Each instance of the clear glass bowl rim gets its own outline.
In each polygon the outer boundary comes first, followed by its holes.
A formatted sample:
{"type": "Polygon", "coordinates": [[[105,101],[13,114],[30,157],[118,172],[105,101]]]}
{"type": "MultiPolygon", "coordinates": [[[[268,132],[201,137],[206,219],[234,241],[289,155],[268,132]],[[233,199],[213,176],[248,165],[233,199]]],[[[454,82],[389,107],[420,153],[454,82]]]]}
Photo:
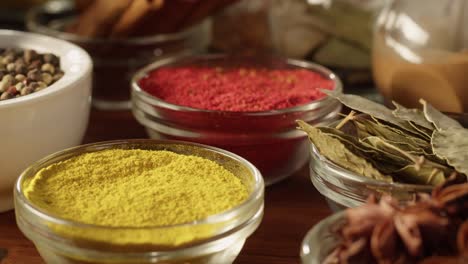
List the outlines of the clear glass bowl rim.
{"type": "Polygon", "coordinates": [[[319,177],[324,178],[331,177],[340,178],[352,181],[361,184],[373,186],[381,188],[403,190],[407,189],[412,191],[425,192],[431,191],[434,188],[431,186],[415,184],[411,184],[394,182],[386,182],[374,179],[357,174],[339,166],[320,154],[319,150],[315,146],[312,142],[309,141],[310,145],[311,153],[311,159],[318,159],[322,165],[326,167],[327,171],[333,172],[333,176],[316,176],[310,175],[313,177],[319,177]]]}
{"type": "Polygon", "coordinates": [[[96,38],[80,36],[75,34],[57,30],[51,28],[43,25],[37,21],[37,16],[42,13],[44,8],[48,6],[60,3],[63,8],[72,5],[68,1],[60,0],[52,0],[39,5],[34,6],[27,11],[25,17],[25,22],[26,28],[30,31],[56,37],[77,43],[100,44],[112,45],[115,44],[138,45],[142,45],[168,42],[186,39],[187,38],[198,33],[198,28],[207,21],[206,19],[184,30],[177,32],[152,35],[139,37],[121,38],[96,38]]]}
{"type": "Polygon", "coordinates": [[[120,140],[96,142],[66,149],[47,156],[36,162],[23,171],[17,180],[14,189],[15,195],[15,199],[19,202],[29,211],[40,218],[59,225],[75,227],[80,229],[105,230],[162,230],[170,228],[189,227],[200,225],[210,225],[226,221],[250,208],[263,196],[264,190],[264,181],[261,174],[255,166],[243,158],[235,154],[222,149],[206,145],[195,143],[172,140],[136,139],[130,139],[128,140],[120,140]],[[193,147],[202,148],[230,158],[236,160],[248,169],[253,175],[255,182],[254,188],[246,200],[240,204],[226,211],[210,216],[206,218],[186,223],[165,226],[143,227],[113,227],[89,224],[79,222],[58,217],[50,214],[34,205],[25,197],[21,186],[24,178],[29,175],[29,171],[36,167],[43,168],[40,166],[50,160],[58,158],[68,154],[72,154],[77,151],[92,148],[94,151],[108,149],[117,146],[121,146],[127,144],[146,144],[144,143],[170,145],[187,145],[193,147]]]}
{"type": "MultiPolygon", "coordinates": [[[[213,114],[221,114],[224,116],[270,116],[279,115],[296,112],[301,112],[313,110],[335,100],[328,96],[322,98],[300,106],[268,111],[245,112],[221,111],[201,109],[173,104],[160,99],[146,92],[139,86],[138,82],[150,72],[158,68],[172,65],[188,59],[193,60],[202,60],[206,61],[211,60],[227,59],[233,55],[219,53],[194,55],[190,54],[183,54],[159,60],[144,67],[136,72],[132,78],[131,85],[133,96],[140,97],[154,106],[177,111],[213,114]]],[[[301,60],[291,59],[276,56],[258,57],[264,59],[280,60],[284,62],[288,65],[314,71],[327,77],[334,82],[334,86],[333,90],[342,93],[342,83],[338,76],[332,71],[325,67],[314,63],[301,60]]],[[[255,59],[255,57],[247,56],[249,57],[237,57],[235,58],[255,59]]]]}
{"type": "Polygon", "coordinates": [[[301,246],[300,253],[301,259],[303,264],[319,264],[321,260],[318,260],[319,256],[311,255],[311,253],[319,253],[321,250],[314,250],[314,248],[321,248],[322,244],[314,245],[312,243],[317,236],[319,232],[326,228],[330,228],[330,225],[338,222],[345,219],[345,211],[335,213],[323,219],[313,226],[306,234],[302,241],[301,246]],[[312,262],[307,262],[307,260],[315,260],[312,262]]]}

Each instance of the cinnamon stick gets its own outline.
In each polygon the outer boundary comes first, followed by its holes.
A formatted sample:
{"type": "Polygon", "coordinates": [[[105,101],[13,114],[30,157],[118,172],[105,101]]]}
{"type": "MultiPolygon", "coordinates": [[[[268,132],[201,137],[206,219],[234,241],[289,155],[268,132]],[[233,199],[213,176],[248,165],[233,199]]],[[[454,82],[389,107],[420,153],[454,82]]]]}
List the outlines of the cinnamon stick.
{"type": "Polygon", "coordinates": [[[170,0],[165,2],[162,8],[148,16],[141,23],[142,27],[136,28],[132,35],[137,36],[151,35],[163,33],[172,33],[178,31],[178,28],[184,19],[192,12],[193,8],[197,5],[199,1],[206,1],[204,0],[193,1],[185,0],[170,0]]]}
{"type": "Polygon", "coordinates": [[[114,24],[128,7],[131,4],[132,0],[115,0],[111,1],[105,0],[95,0],[80,16],[77,24],[74,28],[76,34],[83,36],[92,37],[105,37],[109,35],[111,29],[114,24]]]}
{"type": "Polygon", "coordinates": [[[158,10],[163,6],[164,0],[133,0],[133,1],[128,8],[119,19],[112,29],[110,35],[113,37],[123,37],[127,36],[138,27],[140,22],[147,16],[151,14],[151,12],[158,10]]]}

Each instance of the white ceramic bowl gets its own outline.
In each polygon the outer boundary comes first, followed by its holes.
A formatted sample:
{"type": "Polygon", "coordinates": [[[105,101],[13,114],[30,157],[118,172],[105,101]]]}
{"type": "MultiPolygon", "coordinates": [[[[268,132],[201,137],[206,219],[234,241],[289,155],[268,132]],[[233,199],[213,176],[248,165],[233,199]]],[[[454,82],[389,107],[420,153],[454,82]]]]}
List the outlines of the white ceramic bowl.
{"type": "Polygon", "coordinates": [[[65,73],[63,77],[55,83],[45,89],[26,96],[0,101],[0,212],[8,210],[13,208],[13,187],[16,179],[24,169],[37,160],[59,150],[80,144],[87,126],[90,107],[91,79],[92,63],[88,54],[82,49],[68,42],[36,34],[6,30],[0,30],[0,48],[11,47],[16,47],[24,49],[34,49],[41,53],[52,53],[60,57],[62,69],[65,73]]]}

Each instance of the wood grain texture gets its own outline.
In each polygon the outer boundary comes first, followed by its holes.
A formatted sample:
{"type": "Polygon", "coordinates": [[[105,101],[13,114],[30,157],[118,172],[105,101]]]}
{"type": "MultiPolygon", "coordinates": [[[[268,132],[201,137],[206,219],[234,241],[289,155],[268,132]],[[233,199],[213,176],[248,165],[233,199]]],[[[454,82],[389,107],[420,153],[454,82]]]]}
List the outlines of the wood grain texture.
{"type": "MultiPolygon", "coordinates": [[[[283,264],[300,263],[299,252],[301,242],[307,231],[320,220],[331,214],[324,199],[315,189],[310,181],[307,168],[303,168],[299,173],[285,180],[266,189],[265,202],[265,213],[264,218],[259,228],[247,241],[241,253],[235,262],[237,264],[283,264]]],[[[92,111],[89,127],[83,143],[128,138],[146,138],[147,136],[143,128],[134,119],[130,112],[110,112],[92,111]]],[[[1,264],[40,264],[44,263],[35,249],[33,244],[24,237],[15,224],[14,212],[0,213],[0,248],[6,248],[8,252],[6,258],[0,261],[1,264]]]]}

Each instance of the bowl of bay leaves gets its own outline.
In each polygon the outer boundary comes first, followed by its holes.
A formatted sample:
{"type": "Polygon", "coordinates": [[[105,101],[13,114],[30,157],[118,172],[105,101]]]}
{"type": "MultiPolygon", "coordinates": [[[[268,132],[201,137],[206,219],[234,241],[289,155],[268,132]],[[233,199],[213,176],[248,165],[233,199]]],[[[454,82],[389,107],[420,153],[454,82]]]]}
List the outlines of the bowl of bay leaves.
{"type": "Polygon", "coordinates": [[[420,99],[422,109],[408,109],[394,102],[396,109],[392,110],[382,105],[358,96],[329,92],[325,92],[352,110],[346,117],[327,126],[312,126],[298,120],[300,128],[308,134],[311,144],[310,174],[313,185],[326,199],[333,211],[362,205],[371,194],[379,197],[384,194],[390,194],[402,203],[413,201],[418,193],[424,192],[429,193],[436,186],[443,183],[449,178],[455,178],[460,182],[466,182],[468,173],[468,131],[458,121],[439,111],[425,101],[420,99]]]}

